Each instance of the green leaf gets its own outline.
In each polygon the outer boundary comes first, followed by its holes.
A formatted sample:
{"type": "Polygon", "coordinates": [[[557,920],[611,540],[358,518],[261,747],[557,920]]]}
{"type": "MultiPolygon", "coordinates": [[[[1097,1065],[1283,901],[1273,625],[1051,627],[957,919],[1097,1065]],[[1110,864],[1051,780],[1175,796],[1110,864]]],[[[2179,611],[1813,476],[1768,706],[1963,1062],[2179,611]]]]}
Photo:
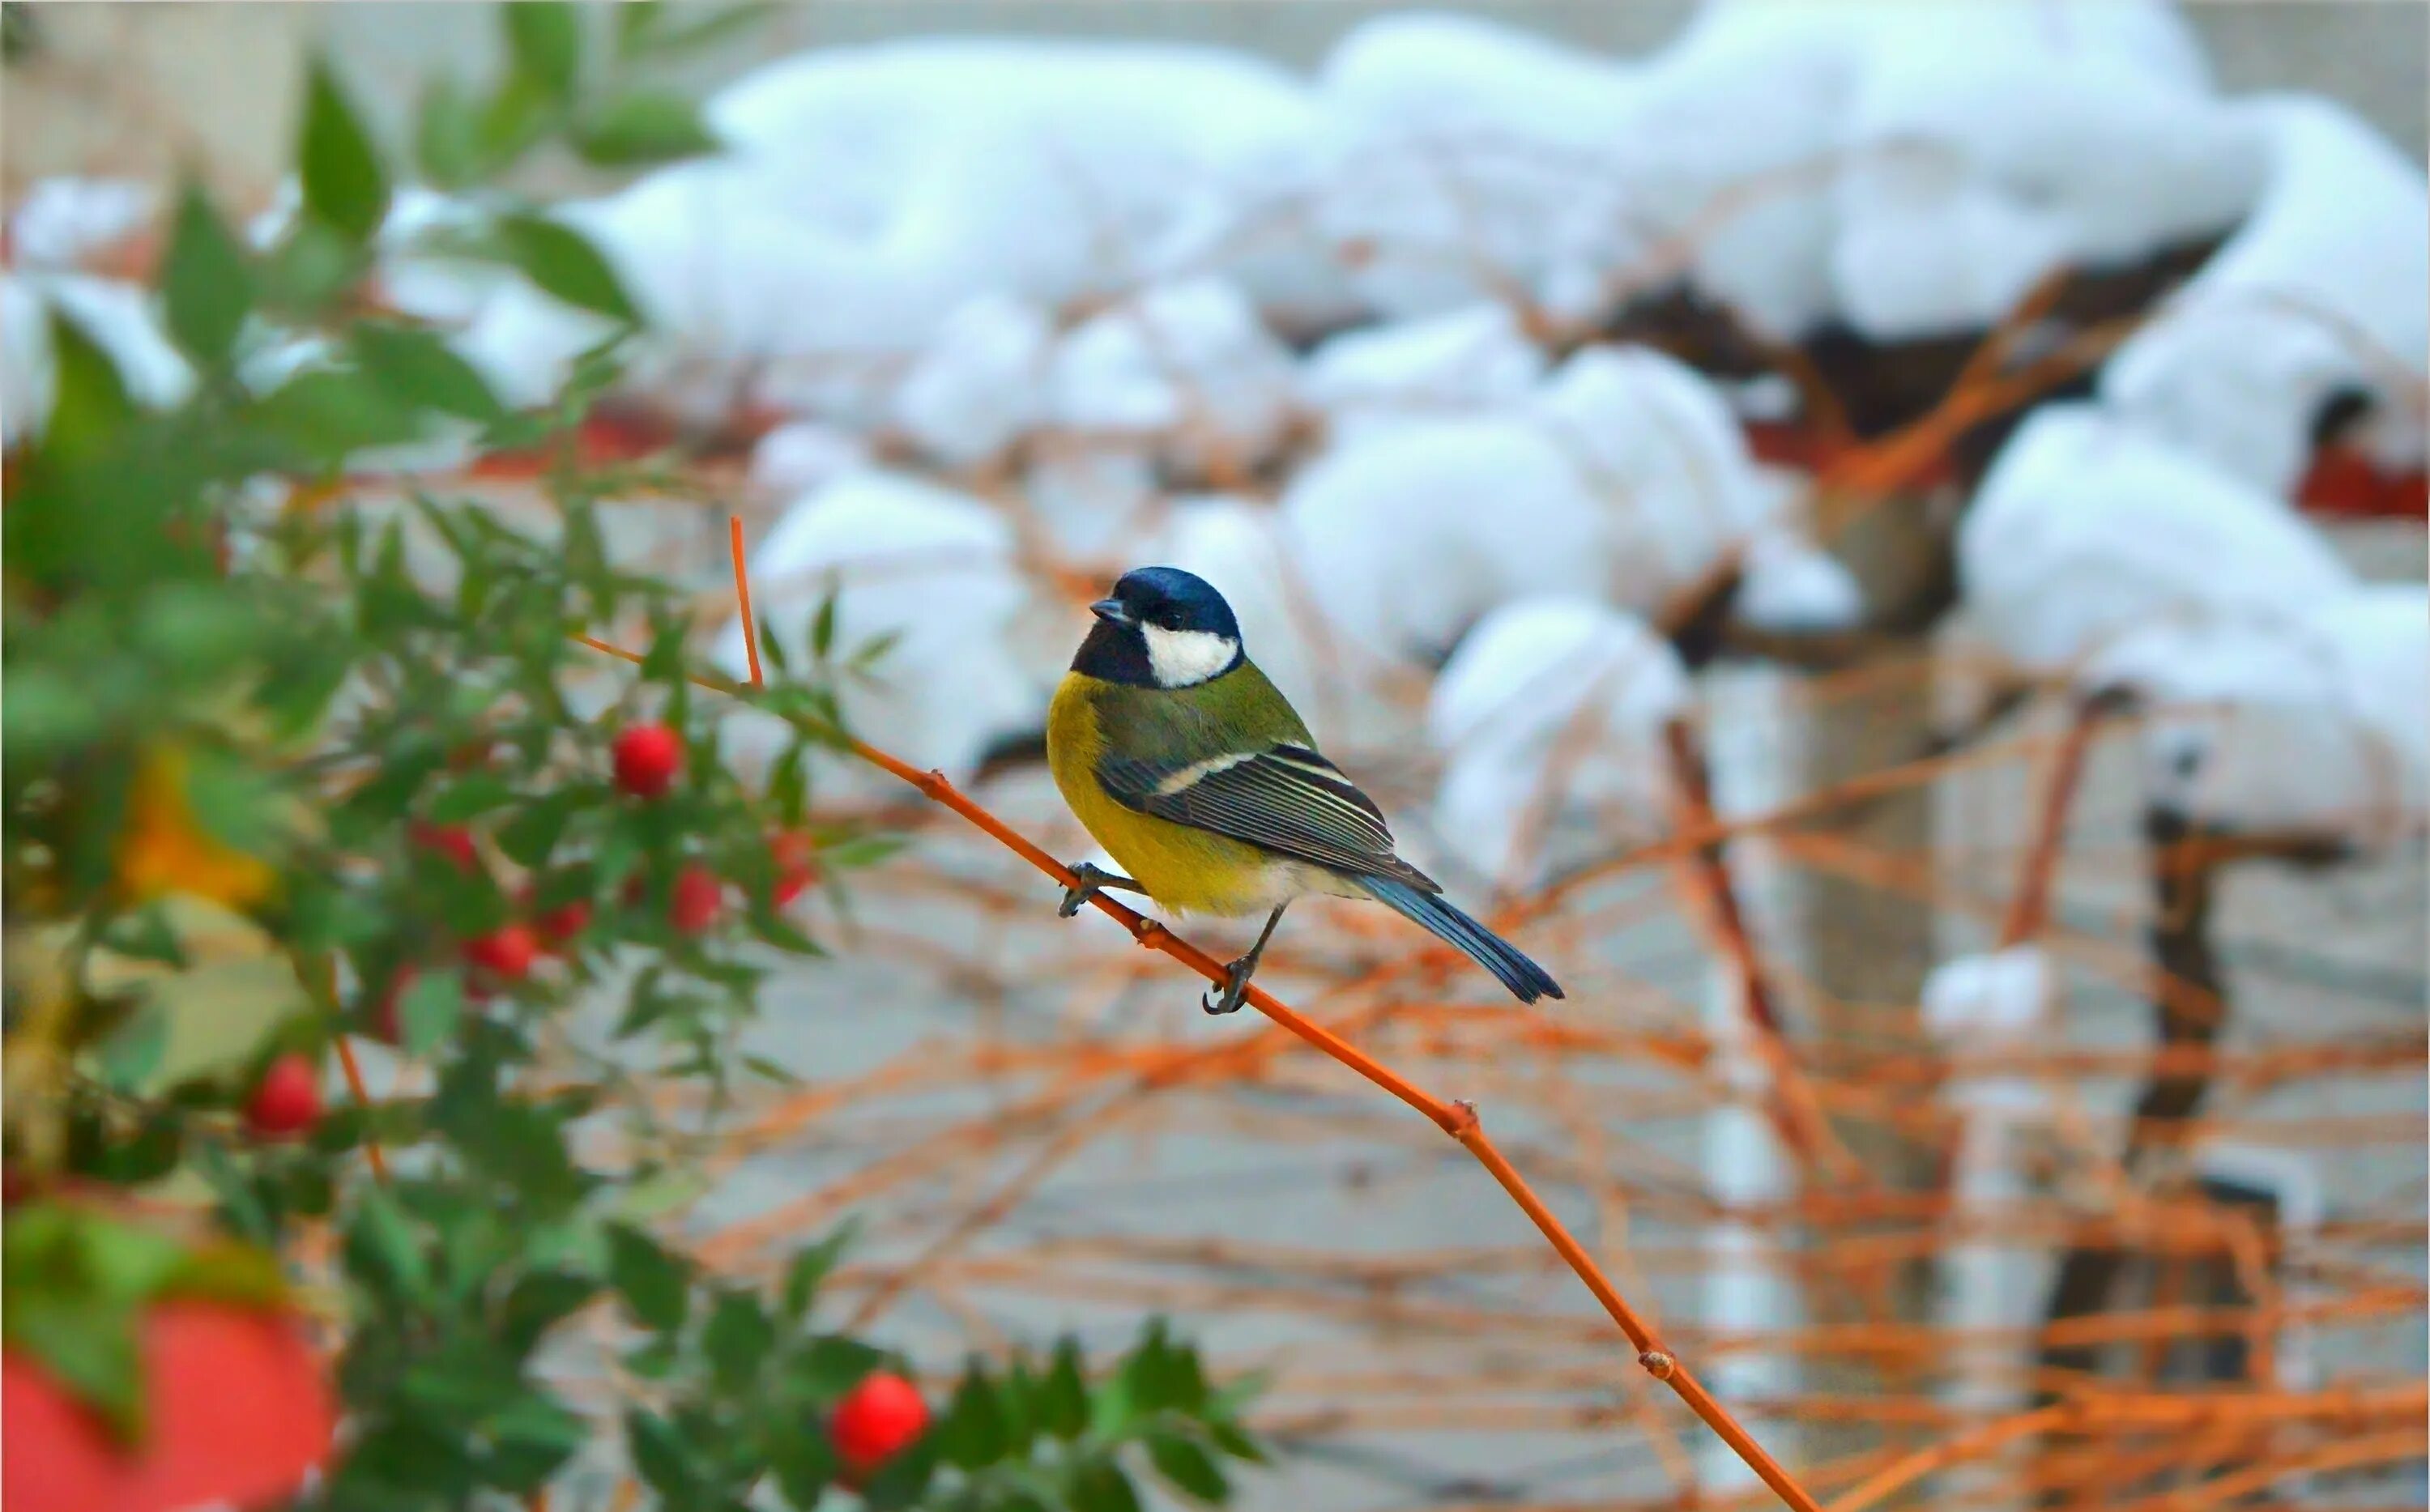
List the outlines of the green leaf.
{"type": "Polygon", "coordinates": [[[356,451],[408,442],[420,437],[422,425],[410,407],[398,402],[365,374],[317,368],[295,375],[256,402],[252,417],[256,425],[312,462],[332,465],[356,451]]]}
{"type": "Polygon", "coordinates": [[[812,1339],[789,1364],[787,1373],[796,1387],[813,1403],[833,1402],[885,1361],[885,1354],[871,1345],[843,1336],[823,1335],[812,1339]]]}
{"type": "Polygon", "coordinates": [[[164,1062],[171,1031],[167,1013],[163,1005],[154,1001],[141,1005],[103,1041],[99,1049],[100,1069],[110,1088],[125,1095],[139,1095],[156,1088],[156,1078],[164,1062]]]}
{"type": "Polygon", "coordinates": [[[500,8],[508,44],[517,74],[537,85],[551,98],[561,101],[571,97],[579,74],[581,46],[580,21],[574,7],[564,0],[509,0],[500,8]]]}
{"type": "Polygon", "coordinates": [[[1072,1473],[1070,1483],[1070,1503],[1074,1512],[1140,1512],[1140,1503],[1126,1474],[1109,1458],[1100,1457],[1082,1462],[1072,1473]]]}
{"type": "Polygon", "coordinates": [[[1008,1423],[996,1389],[974,1359],[969,1363],[945,1415],[936,1429],[938,1449],[947,1461],[967,1470],[974,1470],[1002,1458],[1009,1444],[1008,1423]]]}
{"type": "Polygon", "coordinates": [[[809,633],[808,645],[814,659],[824,660],[830,654],[836,637],[840,597],[836,590],[831,590],[822,600],[815,614],[809,633]]]}
{"type": "Polygon", "coordinates": [[[499,826],[495,835],[502,851],[519,865],[531,869],[541,868],[549,861],[568,822],[586,795],[577,790],[560,790],[527,804],[499,826]]]}
{"type": "Polygon", "coordinates": [[[385,1188],[374,1187],[364,1193],[347,1232],[346,1252],[350,1270],[410,1302],[424,1302],[430,1296],[431,1275],[420,1237],[402,1209],[385,1188]]]}
{"type": "Polygon", "coordinates": [[[1212,1419],[1203,1424],[1216,1447],[1233,1457],[1253,1463],[1266,1464],[1269,1457],[1262,1445],[1237,1423],[1223,1419],[1212,1419]]]}
{"type": "Polygon", "coordinates": [[[479,114],[458,82],[442,74],[426,83],[416,112],[415,155],[417,166],[433,186],[444,190],[461,189],[479,179],[485,168],[487,157],[481,138],[479,114]]]}
{"type": "Polygon", "coordinates": [[[517,1279],[500,1306],[496,1331],[502,1346],[519,1357],[528,1354],[549,1330],[589,1304],[600,1289],[599,1283],[591,1277],[558,1269],[541,1269],[527,1272],[517,1279]]]}
{"type": "Polygon", "coordinates": [[[1078,1437],[1088,1429],[1090,1413],[1089,1394],[1082,1370],[1080,1352],[1076,1340],[1067,1335],[1057,1342],[1051,1366],[1040,1387],[1038,1411],[1040,1426],[1054,1437],[1068,1441],[1078,1437]]]}
{"type": "Polygon", "coordinates": [[[690,1506],[698,1497],[698,1477],[689,1448],[676,1429],[664,1419],[642,1409],[629,1409],[624,1418],[625,1434],[634,1468],[670,1506],[690,1506]]]}
{"type": "Polygon", "coordinates": [[[47,1295],[11,1296],[6,1312],[7,1338],[10,1350],[23,1352],[47,1370],[69,1392],[101,1413],[114,1436],[124,1443],[139,1440],[143,1429],[143,1385],[136,1335],[141,1321],[136,1304],[93,1296],[47,1295]]]}
{"type": "Polygon", "coordinates": [[[539,289],[562,302],[625,324],[640,324],[640,313],[609,263],[583,235],[558,222],[533,215],[512,215],[501,218],[495,228],[494,256],[520,270],[539,289]]]}
{"type": "Polygon", "coordinates": [[[499,418],[507,411],[477,370],[433,333],[400,325],[363,322],[353,327],[352,345],[358,365],[395,399],[408,406],[484,423],[499,418]]]}
{"type": "Polygon", "coordinates": [[[367,241],[378,228],[386,215],[391,188],[366,128],[325,58],[316,57],[310,66],[299,161],[305,208],[312,217],[358,242],[367,241]]]}
{"type": "Polygon", "coordinates": [[[582,157],[592,163],[611,167],[651,165],[719,151],[721,143],[705,124],[695,104],[684,95],[665,91],[633,90],[606,98],[582,113],[574,129],[574,143],[582,157]]]}
{"type": "Polygon", "coordinates": [[[681,1327],[688,1310],[690,1271],[687,1265],[642,1232],[627,1224],[611,1223],[607,1226],[610,1280],[635,1317],[646,1326],[664,1334],[681,1327]]]}
{"type": "Polygon", "coordinates": [[[1145,1437],[1150,1459],[1159,1475],[1180,1491],[1206,1503],[1221,1504],[1229,1497],[1229,1486],[1213,1460],[1196,1441],[1173,1431],[1151,1431],[1145,1437]]]}
{"type": "Polygon", "coordinates": [[[259,271],[262,304],[283,311],[314,315],[353,282],[364,259],[361,245],[337,230],[308,217],[299,220],[265,258],[259,271]]]}
{"type": "Polygon", "coordinates": [[[246,255],[216,212],[199,184],[189,179],[181,191],[160,277],[168,330],[183,349],[205,363],[217,363],[228,355],[252,306],[253,276],[246,255]]]}
{"type": "Polygon", "coordinates": [[[397,1009],[404,1048],[409,1055],[424,1055],[454,1038],[465,1002],[459,973],[453,969],[420,975],[398,1000],[397,1009]]]}
{"type": "Polygon", "coordinates": [[[44,434],[45,450],[71,458],[89,455],[112,444],[133,417],[133,406],[123,377],[113,358],[79,324],[56,307],[48,314],[54,370],[54,397],[44,434]]]}
{"type": "Polygon", "coordinates": [[[762,1438],[762,1452],[774,1474],[779,1491],[796,1508],[807,1512],[816,1506],[841,1467],[824,1433],[804,1430],[799,1423],[785,1421],[773,1426],[762,1438]]]}
{"type": "Polygon", "coordinates": [[[627,59],[647,56],[664,60],[700,50],[758,23],[778,8],[765,0],[723,6],[690,3],[677,7],[662,6],[658,0],[636,0],[635,4],[618,6],[617,55],[627,59]]]}
{"type": "Polygon", "coordinates": [[[757,1299],[747,1293],[727,1291],[719,1294],[702,1332],[702,1350],[722,1387],[739,1396],[755,1381],[775,1336],[757,1299]]]}
{"type": "Polygon", "coordinates": [[[781,1302],[785,1315],[797,1321],[807,1317],[815,1299],[817,1288],[854,1239],[857,1225],[848,1220],[816,1243],[798,1252],[788,1268],[781,1302]]]}

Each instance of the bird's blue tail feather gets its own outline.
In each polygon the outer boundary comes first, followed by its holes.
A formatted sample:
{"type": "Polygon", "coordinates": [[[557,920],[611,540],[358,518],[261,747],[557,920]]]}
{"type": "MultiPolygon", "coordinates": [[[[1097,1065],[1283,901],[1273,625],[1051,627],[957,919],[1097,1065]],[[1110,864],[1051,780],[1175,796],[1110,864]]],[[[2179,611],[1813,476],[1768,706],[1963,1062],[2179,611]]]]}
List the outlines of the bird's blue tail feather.
{"type": "Polygon", "coordinates": [[[1540,965],[1439,895],[1391,878],[1371,876],[1358,879],[1371,895],[1479,962],[1523,1003],[1535,1003],[1540,997],[1563,998],[1562,989],[1540,965]]]}

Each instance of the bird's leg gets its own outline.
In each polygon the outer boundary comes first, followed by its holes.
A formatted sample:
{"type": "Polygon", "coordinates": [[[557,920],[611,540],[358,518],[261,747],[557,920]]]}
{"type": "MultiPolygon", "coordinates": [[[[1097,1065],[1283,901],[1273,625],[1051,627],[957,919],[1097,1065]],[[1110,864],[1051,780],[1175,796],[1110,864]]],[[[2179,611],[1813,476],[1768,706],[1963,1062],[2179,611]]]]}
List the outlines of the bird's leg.
{"type": "Polygon", "coordinates": [[[1145,889],[1133,879],[1107,872],[1085,861],[1069,865],[1076,883],[1066,889],[1057,914],[1062,918],[1073,918],[1089,899],[1107,889],[1125,890],[1144,895],[1145,889]]]}
{"type": "Polygon", "coordinates": [[[1287,901],[1273,911],[1251,950],[1244,955],[1230,963],[1226,969],[1226,978],[1220,998],[1212,998],[1207,994],[1202,994],[1202,1009],[1211,1015],[1229,1014],[1240,1009],[1249,983],[1262,953],[1288,906],[1287,901]]]}

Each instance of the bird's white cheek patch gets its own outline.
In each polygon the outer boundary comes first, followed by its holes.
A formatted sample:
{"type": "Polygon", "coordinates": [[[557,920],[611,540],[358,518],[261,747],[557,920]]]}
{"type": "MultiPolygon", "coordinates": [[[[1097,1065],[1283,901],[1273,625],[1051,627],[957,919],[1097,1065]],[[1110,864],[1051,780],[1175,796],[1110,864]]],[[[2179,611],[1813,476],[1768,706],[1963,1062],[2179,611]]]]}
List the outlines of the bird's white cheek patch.
{"type": "Polygon", "coordinates": [[[1146,624],[1142,630],[1152,673],[1159,687],[1173,689],[1204,682],[1227,669],[1239,654],[1239,642],[1229,638],[1207,631],[1173,630],[1146,624]]]}

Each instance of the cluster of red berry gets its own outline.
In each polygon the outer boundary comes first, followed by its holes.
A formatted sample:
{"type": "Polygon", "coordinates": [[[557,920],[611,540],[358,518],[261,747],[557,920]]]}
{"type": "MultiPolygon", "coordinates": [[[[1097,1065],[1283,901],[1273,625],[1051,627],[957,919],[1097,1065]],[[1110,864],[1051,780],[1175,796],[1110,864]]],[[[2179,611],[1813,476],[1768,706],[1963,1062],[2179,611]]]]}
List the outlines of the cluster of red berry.
{"type": "MultiPolygon", "coordinates": [[[[545,954],[562,950],[590,926],[593,908],[588,900],[574,899],[465,940],[459,954],[474,974],[467,989],[476,998],[499,984],[524,980],[545,954]]],[[[312,1062],[300,1054],[274,1059],[257,1084],[244,1110],[247,1125],[258,1138],[283,1138],[308,1132],[324,1114],[319,1079],[312,1062]]],[[[682,772],[685,753],[681,735],[668,724],[650,723],[620,732],[609,752],[617,789],[645,803],[665,796],[682,772]]],[[[704,934],[718,924],[726,905],[726,885],[713,871],[697,861],[685,864],[669,884],[668,921],[687,937],[704,934]]],[[[817,879],[814,847],[807,836],[787,831],[771,838],[770,848],[776,873],[772,898],[780,908],[800,896],[817,879]]],[[[442,856],[469,876],[483,865],[472,833],[459,825],[417,824],[411,833],[415,843],[442,856]]],[[[394,972],[374,1012],[374,1031],[391,1043],[400,1038],[399,1003],[420,975],[409,962],[394,972]]],[[[624,902],[637,906],[646,894],[646,883],[638,875],[626,881],[624,902]]]]}

